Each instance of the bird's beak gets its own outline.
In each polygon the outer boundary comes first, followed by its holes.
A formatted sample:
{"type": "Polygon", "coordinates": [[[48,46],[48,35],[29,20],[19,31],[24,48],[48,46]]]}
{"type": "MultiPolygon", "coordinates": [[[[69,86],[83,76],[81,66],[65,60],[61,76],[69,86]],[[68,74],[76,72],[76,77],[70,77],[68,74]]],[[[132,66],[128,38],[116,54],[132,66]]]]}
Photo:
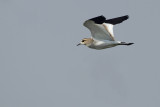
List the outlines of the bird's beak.
{"type": "Polygon", "coordinates": [[[76,45],[78,46],[82,44],[80,43],[78,44],[76,45]]]}

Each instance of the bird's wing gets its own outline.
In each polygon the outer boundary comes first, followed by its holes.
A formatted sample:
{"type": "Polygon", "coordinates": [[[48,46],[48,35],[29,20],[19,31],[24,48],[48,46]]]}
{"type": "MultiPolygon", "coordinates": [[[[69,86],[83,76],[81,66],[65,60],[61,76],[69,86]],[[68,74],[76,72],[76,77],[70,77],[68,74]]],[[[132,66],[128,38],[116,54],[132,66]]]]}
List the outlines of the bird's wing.
{"type": "Polygon", "coordinates": [[[107,19],[103,16],[99,16],[88,20],[84,22],[84,26],[88,28],[91,32],[93,38],[100,40],[107,40],[114,41],[113,26],[113,25],[118,24],[124,21],[124,19],[125,21],[127,16],[124,16],[112,19],[106,20],[107,19]]]}
{"type": "Polygon", "coordinates": [[[100,40],[107,40],[114,41],[114,36],[112,35],[113,33],[113,25],[109,24],[108,25],[104,23],[102,24],[97,24],[93,21],[91,20],[89,20],[85,22],[84,25],[86,27],[90,30],[93,38],[100,40]]]}

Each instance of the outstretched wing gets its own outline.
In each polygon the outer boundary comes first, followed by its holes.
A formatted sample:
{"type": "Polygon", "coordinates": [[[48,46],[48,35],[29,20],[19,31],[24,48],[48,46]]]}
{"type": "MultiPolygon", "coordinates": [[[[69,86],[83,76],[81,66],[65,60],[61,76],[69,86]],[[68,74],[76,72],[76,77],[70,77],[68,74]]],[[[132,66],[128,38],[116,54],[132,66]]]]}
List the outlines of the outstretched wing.
{"type": "Polygon", "coordinates": [[[130,16],[127,15],[119,17],[106,20],[105,23],[109,23],[113,25],[115,25],[121,23],[129,18],[129,17],[130,16]]]}
{"type": "Polygon", "coordinates": [[[88,20],[84,22],[84,26],[88,28],[91,32],[93,38],[100,40],[107,40],[114,41],[113,26],[113,25],[118,24],[124,21],[124,19],[125,21],[127,16],[124,16],[112,19],[106,20],[107,19],[103,16],[99,16],[88,20]]]}

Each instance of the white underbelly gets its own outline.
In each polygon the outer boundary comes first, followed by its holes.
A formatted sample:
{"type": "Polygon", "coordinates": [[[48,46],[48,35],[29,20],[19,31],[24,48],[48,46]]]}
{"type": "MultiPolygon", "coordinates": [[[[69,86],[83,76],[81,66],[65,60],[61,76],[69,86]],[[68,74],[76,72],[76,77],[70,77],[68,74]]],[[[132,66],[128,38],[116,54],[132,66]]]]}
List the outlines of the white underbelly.
{"type": "Polygon", "coordinates": [[[89,46],[88,47],[90,48],[99,50],[113,47],[117,46],[118,44],[112,41],[113,42],[105,43],[107,42],[102,43],[98,43],[92,44],[89,46]]]}

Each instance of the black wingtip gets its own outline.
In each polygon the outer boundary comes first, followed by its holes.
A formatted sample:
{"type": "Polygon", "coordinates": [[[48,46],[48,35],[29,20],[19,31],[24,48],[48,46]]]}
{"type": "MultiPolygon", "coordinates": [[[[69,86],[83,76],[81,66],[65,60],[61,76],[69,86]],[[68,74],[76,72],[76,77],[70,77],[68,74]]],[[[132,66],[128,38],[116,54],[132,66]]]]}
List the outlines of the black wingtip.
{"type": "Polygon", "coordinates": [[[129,18],[129,15],[127,15],[119,17],[106,20],[105,22],[108,23],[115,25],[121,23],[129,18]]]}
{"type": "Polygon", "coordinates": [[[94,21],[95,23],[100,24],[104,23],[106,19],[102,14],[101,16],[99,16],[89,19],[90,20],[94,21]]]}
{"type": "Polygon", "coordinates": [[[127,20],[128,18],[129,20],[129,15],[126,15],[121,17],[125,17],[123,18],[127,20]]]}
{"type": "Polygon", "coordinates": [[[125,15],[125,17],[129,18],[129,15],[125,15]]]}
{"type": "Polygon", "coordinates": [[[127,15],[119,17],[106,20],[106,18],[102,15],[89,19],[90,20],[94,21],[96,24],[101,24],[105,22],[105,23],[109,23],[114,25],[117,24],[121,23],[129,18],[129,15],[127,15]]]}

